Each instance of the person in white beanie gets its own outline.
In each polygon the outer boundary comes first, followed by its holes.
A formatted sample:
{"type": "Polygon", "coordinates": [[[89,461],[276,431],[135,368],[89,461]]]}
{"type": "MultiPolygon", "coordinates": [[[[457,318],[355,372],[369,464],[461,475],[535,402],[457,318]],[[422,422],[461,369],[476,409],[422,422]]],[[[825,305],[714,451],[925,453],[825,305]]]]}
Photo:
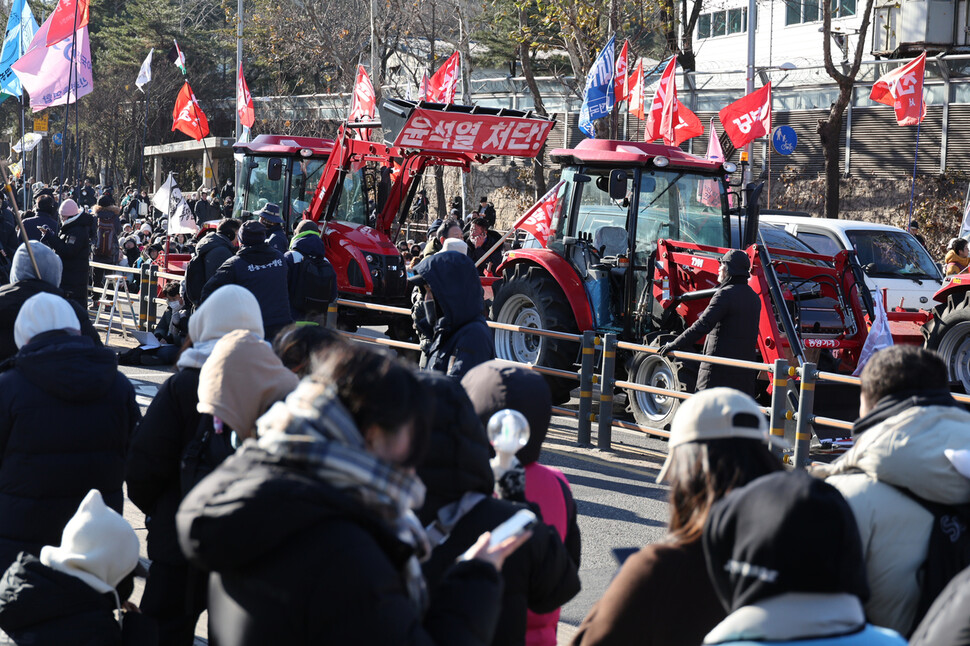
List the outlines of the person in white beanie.
{"type": "Polygon", "coordinates": [[[183,495],[180,477],[182,458],[200,428],[203,416],[197,409],[199,398],[200,371],[220,339],[234,330],[243,329],[261,338],[264,334],[259,303],[250,291],[238,285],[227,285],[216,290],[189,318],[189,338],[192,346],[183,351],[177,362],[177,372],[162,385],[149,407],[133,438],[126,468],[126,481],[130,500],[146,514],[148,555],[152,562],[141,606],[144,613],[158,621],[161,642],[175,646],[192,644],[197,619],[206,606],[206,576],[188,564],[178,546],[175,527],[175,514],[183,495]]]}
{"type": "Polygon", "coordinates": [[[0,569],[6,569],[22,550],[38,556],[41,546],[54,543],[89,489],[99,488],[109,506],[121,513],[124,498],[122,489],[127,448],[140,414],[132,384],[118,371],[115,353],[80,335],[78,318],[68,301],[58,296],[41,292],[26,301],[16,319],[14,334],[19,350],[11,361],[13,367],[0,375],[0,569]]]}
{"type": "Polygon", "coordinates": [[[68,296],[86,308],[88,303],[87,291],[89,276],[89,262],[91,242],[94,230],[94,221],[91,215],[81,210],[74,200],[68,199],[62,202],[59,208],[61,220],[60,232],[56,233],[48,227],[41,227],[41,242],[53,249],[61,259],[63,264],[63,272],[60,286],[68,296]]]}
{"type": "Polygon", "coordinates": [[[65,526],[58,546],[47,545],[42,548],[39,558],[22,551],[0,580],[0,627],[13,644],[153,644],[149,619],[139,617],[137,613],[120,611],[132,588],[130,575],[138,564],[139,552],[138,538],[129,523],[118,513],[106,506],[99,491],[92,488],[84,498],[76,512],[65,526]]]}

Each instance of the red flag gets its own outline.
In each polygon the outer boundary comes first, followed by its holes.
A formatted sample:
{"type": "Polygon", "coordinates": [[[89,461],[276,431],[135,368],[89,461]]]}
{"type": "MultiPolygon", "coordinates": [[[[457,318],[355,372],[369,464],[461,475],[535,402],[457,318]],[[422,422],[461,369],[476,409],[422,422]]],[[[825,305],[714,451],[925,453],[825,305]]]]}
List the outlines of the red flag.
{"type": "Polygon", "coordinates": [[[250,129],[254,123],[254,107],[253,100],[244,77],[242,64],[240,63],[238,72],[236,98],[236,107],[241,124],[250,129]]]}
{"type": "Polygon", "coordinates": [[[549,239],[553,234],[552,221],[559,202],[559,192],[563,185],[561,181],[551,189],[513,225],[511,229],[522,229],[532,234],[542,247],[546,247],[549,239]]]}
{"type": "MultiPolygon", "coordinates": [[[[362,65],[358,65],[357,73],[353,92],[350,113],[348,117],[349,122],[374,119],[376,108],[376,94],[373,86],[365,69],[362,65]]],[[[370,129],[365,129],[360,132],[364,140],[370,140],[370,129]]]]}
{"type": "Polygon", "coordinates": [[[47,34],[46,45],[48,47],[72,35],[77,30],[89,24],[89,0],[59,0],[54,10],[47,34]]]}
{"type": "Polygon", "coordinates": [[[629,92],[628,61],[628,40],[625,40],[615,66],[614,85],[615,83],[615,102],[619,102],[627,99],[629,92]]]}
{"type": "Polygon", "coordinates": [[[689,109],[684,104],[678,100],[677,103],[677,108],[674,112],[675,122],[673,129],[673,138],[672,142],[665,137],[665,144],[670,145],[679,146],[685,141],[689,139],[703,134],[704,130],[699,118],[689,109]]]}
{"type": "Polygon", "coordinates": [[[424,72],[418,93],[418,101],[426,101],[427,99],[428,90],[430,81],[427,72],[424,72]]]}
{"type": "Polygon", "coordinates": [[[426,101],[448,104],[454,103],[456,90],[458,82],[460,69],[460,53],[456,50],[431,77],[429,83],[426,101]]]}
{"type": "Polygon", "coordinates": [[[925,70],[926,53],[924,52],[921,56],[907,64],[884,75],[873,85],[869,99],[886,105],[893,106],[898,125],[902,126],[917,125],[922,121],[926,113],[926,106],[923,97],[923,85],[925,70]]]}
{"type": "Polygon", "coordinates": [[[173,113],[173,131],[178,130],[198,141],[209,135],[209,129],[207,119],[198,104],[189,84],[185,82],[177,97],[173,113]]]}
{"type": "Polygon", "coordinates": [[[665,132],[670,136],[668,141],[673,141],[675,137],[672,136],[673,128],[676,124],[672,119],[673,113],[676,109],[676,90],[675,77],[677,58],[675,55],[665,68],[646,115],[646,121],[644,141],[651,142],[661,137],[665,132]],[[667,129],[664,128],[665,107],[670,111],[667,122],[667,129]]]}
{"type": "Polygon", "coordinates": [[[755,139],[766,136],[771,132],[771,84],[769,83],[760,89],[732,103],[719,111],[718,116],[733,145],[739,149],[755,139]]]}
{"type": "Polygon", "coordinates": [[[644,85],[643,62],[640,58],[630,77],[628,108],[630,113],[642,120],[645,118],[644,101],[644,85]]]}

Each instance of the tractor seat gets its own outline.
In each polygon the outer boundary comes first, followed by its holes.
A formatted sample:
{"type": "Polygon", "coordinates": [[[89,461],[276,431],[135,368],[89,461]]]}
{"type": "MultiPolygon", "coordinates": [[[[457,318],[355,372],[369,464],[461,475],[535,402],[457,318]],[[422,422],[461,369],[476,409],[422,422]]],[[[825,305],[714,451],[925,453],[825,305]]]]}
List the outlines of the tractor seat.
{"type": "Polygon", "coordinates": [[[612,256],[617,256],[626,252],[628,245],[628,233],[625,228],[610,226],[605,226],[593,231],[592,245],[601,257],[612,256]]]}

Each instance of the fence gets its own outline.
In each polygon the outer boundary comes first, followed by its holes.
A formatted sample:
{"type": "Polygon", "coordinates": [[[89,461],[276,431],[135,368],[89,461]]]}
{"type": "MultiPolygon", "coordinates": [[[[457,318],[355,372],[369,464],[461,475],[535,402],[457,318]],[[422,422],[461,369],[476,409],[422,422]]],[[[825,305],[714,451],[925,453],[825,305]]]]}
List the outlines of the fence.
{"type": "MultiPolygon", "coordinates": [[[[655,354],[659,348],[617,340],[616,334],[597,335],[592,331],[575,334],[487,321],[488,327],[512,332],[573,341],[580,344],[580,369],[574,372],[550,367],[502,360],[540,374],[577,381],[579,388],[578,409],[554,406],[553,413],[577,418],[577,443],[584,446],[591,446],[593,422],[597,424],[597,448],[611,450],[613,427],[637,431],[664,438],[669,437],[669,432],[613,418],[615,388],[681,399],[688,399],[693,394],[616,379],[616,356],[618,350],[655,354]],[[598,406],[593,411],[594,389],[599,384],[598,406]]],[[[768,416],[770,435],[785,437],[787,425],[794,424],[794,446],[791,461],[796,467],[804,467],[808,462],[813,425],[851,430],[852,422],[814,415],[815,386],[820,380],[858,386],[861,382],[857,377],[818,371],[815,364],[808,362],[799,367],[791,366],[786,359],[778,359],[772,364],[737,360],[679,351],[670,353],[675,359],[724,365],[769,373],[773,388],[770,406],[760,409],[768,416]]],[[[91,267],[118,273],[137,275],[139,280],[137,326],[141,331],[151,331],[156,321],[158,304],[165,304],[165,300],[155,298],[159,279],[182,281],[185,277],[160,271],[157,265],[149,264],[137,269],[92,262],[91,267]]],[[[338,306],[351,307],[410,317],[410,309],[342,299],[330,306],[326,319],[329,327],[335,328],[338,306]]],[[[339,331],[345,338],[403,350],[420,351],[419,344],[347,331],[339,331]]],[[[970,395],[953,394],[957,401],[970,404],[970,395]]],[[[96,294],[104,294],[103,288],[91,287],[96,294]]]]}

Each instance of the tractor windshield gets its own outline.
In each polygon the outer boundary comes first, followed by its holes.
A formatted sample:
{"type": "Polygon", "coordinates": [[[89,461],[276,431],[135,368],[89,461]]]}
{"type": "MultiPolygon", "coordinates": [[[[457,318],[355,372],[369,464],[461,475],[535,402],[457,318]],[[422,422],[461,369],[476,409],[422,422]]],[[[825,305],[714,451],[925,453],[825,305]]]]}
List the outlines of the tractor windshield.
{"type": "Polygon", "coordinates": [[[268,201],[278,205],[283,204],[284,196],[285,182],[282,177],[276,180],[270,180],[268,174],[268,168],[271,158],[260,156],[246,157],[246,163],[244,168],[249,172],[246,181],[241,183],[240,190],[245,190],[245,200],[236,200],[235,211],[244,210],[254,212],[262,208],[268,201]]]}
{"type": "Polygon", "coordinates": [[[729,247],[729,224],[722,211],[723,185],[718,179],[683,171],[665,170],[650,170],[641,175],[637,220],[637,254],[647,258],[656,247],[656,239],[664,238],[712,246],[729,247]]]}
{"type": "Polygon", "coordinates": [[[317,187],[326,161],[325,159],[300,159],[293,161],[293,165],[290,182],[290,192],[288,198],[289,215],[286,220],[292,222],[301,217],[305,209],[309,206],[313,193],[317,187]]]}

